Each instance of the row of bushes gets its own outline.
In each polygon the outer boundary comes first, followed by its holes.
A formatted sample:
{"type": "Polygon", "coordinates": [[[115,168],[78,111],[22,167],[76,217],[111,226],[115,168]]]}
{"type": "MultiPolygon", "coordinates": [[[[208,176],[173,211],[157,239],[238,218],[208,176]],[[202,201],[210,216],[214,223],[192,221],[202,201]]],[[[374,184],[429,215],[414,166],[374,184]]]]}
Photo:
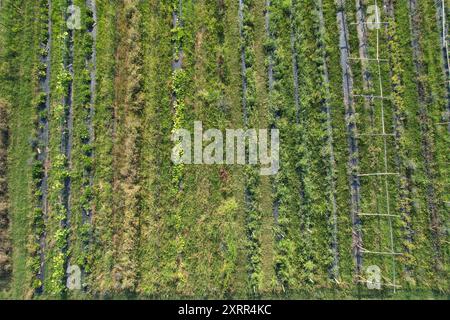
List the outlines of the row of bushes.
{"type": "Polygon", "coordinates": [[[74,115],[73,132],[71,187],[70,252],[70,264],[79,266],[82,271],[82,287],[86,290],[87,278],[91,270],[91,244],[92,226],[91,221],[93,192],[92,187],[93,167],[93,135],[94,93],[91,89],[92,83],[95,79],[95,67],[93,58],[94,50],[94,43],[93,30],[95,21],[93,7],[87,5],[85,1],[74,1],[74,4],[80,8],[81,29],[74,31],[73,41],[74,45],[73,68],[74,72],[73,87],[73,111],[74,115]]]}
{"type": "MultiPolygon", "coordinates": [[[[247,237],[246,249],[247,251],[247,269],[250,295],[259,295],[262,282],[262,260],[261,237],[261,218],[262,216],[260,198],[260,177],[257,167],[248,165],[244,169],[244,199],[245,229],[247,237]]],[[[256,25],[255,17],[256,1],[239,1],[239,7],[238,18],[240,26],[241,43],[242,89],[242,98],[243,124],[245,128],[252,128],[258,125],[258,120],[257,103],[256,80],[255,29],[256,25]]],[[[249,151],[246,151],[247,156],[249,151]]]]}
{"type": "Polygon", "coordinates": [[[45,263],[44,294],[55,297],[60,297],[66,294],[66,271],[69,254],[68,240],[70,232],[70,222],[68,200],[70,196],[68,186],[70,182],[72,173],[70,169],[71,154],[67,146],[72,131],[69,127],[69,116],[72,111],[71,98],[73,91],[73,77],[69,70],[69,66],[73,63],[70,48],[73,42],[73,31],[69,31],[66,22],[67,8],[71,3],[66,0],[52,1],[51,13],[52,27],[51,60],[51,75],[50,86],[51,94],[49,124],[49,147],[48,196],[48,215],[46,219],[45,263]]]}
{"type": "Polygon", "coordinates": [[[9,136],[8,121],[8,111],[6,102],[0,99],[0,288],[6,288],[12,270],[11,257],[11,244],[9,234],[9,214],[8,216],[9,208],[7,178],[7,152],[9,136]]]}
{"type": "Polygon", "coordinates": [[[35,158],[33,169],[34,203],[35,208],[32,223],[33,235],[31,238],[29,263],[33,276],[31,287],[38,292],[42,292],[43,279],[45,274],[44,265],[45,249],[44,245],[45,237],[45,220],[47,213],[46,194],[47,190],[48,140],[49,97],[50,93],[46,92],[50,74],[48,74],[48,65],[51,61],[49,56],[50,52],[49,17],[49,1],[41,1],[39,4],[39,19],[38,19],[40,47],[40,61],[38,77],[39,81],[39,92],[37,96],[35,104],[37,117],[36,116],[35,127],[36,145],[34,146],[35,158]]]}

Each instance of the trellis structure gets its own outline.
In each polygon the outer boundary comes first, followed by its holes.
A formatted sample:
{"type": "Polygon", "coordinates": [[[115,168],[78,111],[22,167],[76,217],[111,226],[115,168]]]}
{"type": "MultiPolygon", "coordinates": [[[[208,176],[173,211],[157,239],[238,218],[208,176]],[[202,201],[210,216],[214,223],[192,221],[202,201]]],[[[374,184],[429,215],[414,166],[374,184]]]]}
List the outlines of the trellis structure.
{"type": "Polygon", "coordinates": [[[396,213],[393,204],[393,199],[391,195],[389,177],[396,177],[401,174],[389,170],[388,160],[389,156],[388,148],[395,133],[389,130],[386,119],[386,102],[391,100],[390,95],[385,92],[383,84],[382,69],[381,64],[391,61],[381,56],[381,26],[389,26],[388,22],[381,22],[378,1],[374,0],[375,16],[375,21],[366,21],[362,1],[356,0],[357,11],[356,16],[356,22],[347,23],[345,14],[344,1],[341,1],[341,11],[338,15],[338,19],[341,29],[341,59],[344,76],[344,93],[347,112],[347,126],[353,126],[353,129],[348,129],[350,148],[350,168],[352,175],[350,181],[352,189],[353,251],[356,264],[356,281],[363,283],[367,281],[362,275],[362,259],[363,255],[391,256],[392,283],[385,282],[381,285],[392,287],[395,293],[398,286],[396,267],[396,256],[403,254],[395,251],[393,219],[400,219],[401,215],[396,213]],[[370,250],[363,245],[362,217],[376,217],[387,220],[389,236],[389,250],[370,250]],[[380,157],[382,161],[382,169],[378,172],[361,172],[359,164],[366,157],[361,151],[359,141],[367,137],[383,139],[380,157]],[[384,202],[384,210],[373,212],[363,212],[362,207],[363,194],[361,192],[361,179],[374,179],[375,178],[382,182],[384,202]],[[358,133],[357,111],[360,106],[358,99],[363,100],[365,105],[372,105],[376,100],[380,115],[379,119],[381,128],[372,127],[370,132],[358,133]],[[363,93],[356,93],[354,89],[354,76],[352,72],[352,64],[359,63],[363,71],[362,80],[364,84],[363,93]],[[350,44],[350,32],[347,25],[356,26],[358,34],[360,53],[358,57],[351,55],[350,44]],[[368,25],[376,35],[375,56],[369,56],[367,39],[368,25]],[[370,73],[370,64],[373,64],[374,78],[370,73]],[[374,91],[378,91],[375,95],[374,91]]]}

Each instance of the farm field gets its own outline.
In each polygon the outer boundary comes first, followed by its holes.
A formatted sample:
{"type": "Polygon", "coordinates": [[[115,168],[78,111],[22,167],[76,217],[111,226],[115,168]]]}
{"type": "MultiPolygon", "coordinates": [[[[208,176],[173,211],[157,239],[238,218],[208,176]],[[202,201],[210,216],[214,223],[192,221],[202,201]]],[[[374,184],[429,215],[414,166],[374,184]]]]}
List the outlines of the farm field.
{"type": "Polygon", "coordinates": [[[0,299],[450,299],[449,232],[450,190],[450,83],[449,40],[450,0],[0,0],[0,299]],[[233,133],[245,132],[248,146],[240,151],[237,136],[235,156],[233,133]]]}

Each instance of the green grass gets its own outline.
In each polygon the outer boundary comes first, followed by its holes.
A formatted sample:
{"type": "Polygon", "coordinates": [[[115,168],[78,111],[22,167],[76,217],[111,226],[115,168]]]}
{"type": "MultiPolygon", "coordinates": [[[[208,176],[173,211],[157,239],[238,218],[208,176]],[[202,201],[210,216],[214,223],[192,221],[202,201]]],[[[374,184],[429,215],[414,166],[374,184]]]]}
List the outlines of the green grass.
{"type": "Polygon", "coordinates": [[[14,31],[3,34],[6,46],[6,54],[14,57],[15,63],[3,72],[1,77],[9,79],[3,82],[5,88],[4,92],[11,106],[10,115],[11,136],[9,153],[9,171],[8,175],[11,219],[11,237],[13,244],[13,275],[11,287],[11,296],[15,298],[31,297],[30,287],[32,276],[28,265],[29,257],[29,241],[32,241],[30,217],[33,210],[32,163],[34,155],[31,145],[34,134],[35,107],[33,103],[36,94],[37,82],[36,73],[38,53],[37,23],[35,22],[36,6],[20,2],[14,7],[9,4],[5,5],[2,14],[6,17],[5,21],[14,31]]]}

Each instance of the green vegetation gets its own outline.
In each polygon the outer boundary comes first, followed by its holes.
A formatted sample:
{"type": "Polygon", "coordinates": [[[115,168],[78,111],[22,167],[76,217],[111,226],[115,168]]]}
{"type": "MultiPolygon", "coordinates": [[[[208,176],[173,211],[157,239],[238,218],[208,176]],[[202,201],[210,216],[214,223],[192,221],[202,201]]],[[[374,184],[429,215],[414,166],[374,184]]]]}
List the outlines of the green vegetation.
{"type": "Polygon", "coordinates": [[[11,263],[10,258],[11,244],[8,232],[9,227],[8,204],[8,195],[6,175],[7,161],[7,151],[9,135],[7,107],[5,102],[0,101],[0,176],[0,249],[0,282],[3,286],[7,285],[11,272],[11,263]]]}
{"type": "Polygon", "coordinates": [[[448,109],[448,66],[443,53],[442,2],[433,0],[379,1],[381,25],[363,23],[377,21],[370,0],[198,0],[107,1],[103,0],[2,0],[0,6],[0,212],[0,297],[33,299],[144,298],[448,298],[448,216],[450,196],[448,109]],[[280,131],[280,170],[275,176],[260,176],[259,165],[201,164],[173,164],[170,154],[178,143],[170,138],[177,129],[194,130],[194,121],[201,121],[205,129],[275,128],[280,131]],[[368,266],[380,267],[382,290],[367,290],[368,266]],[[69,291],[67,268],[76,265],[81,271],[81,288],[69,291]],[[67,22],[79,17],[77,28],[67,22]]]}

